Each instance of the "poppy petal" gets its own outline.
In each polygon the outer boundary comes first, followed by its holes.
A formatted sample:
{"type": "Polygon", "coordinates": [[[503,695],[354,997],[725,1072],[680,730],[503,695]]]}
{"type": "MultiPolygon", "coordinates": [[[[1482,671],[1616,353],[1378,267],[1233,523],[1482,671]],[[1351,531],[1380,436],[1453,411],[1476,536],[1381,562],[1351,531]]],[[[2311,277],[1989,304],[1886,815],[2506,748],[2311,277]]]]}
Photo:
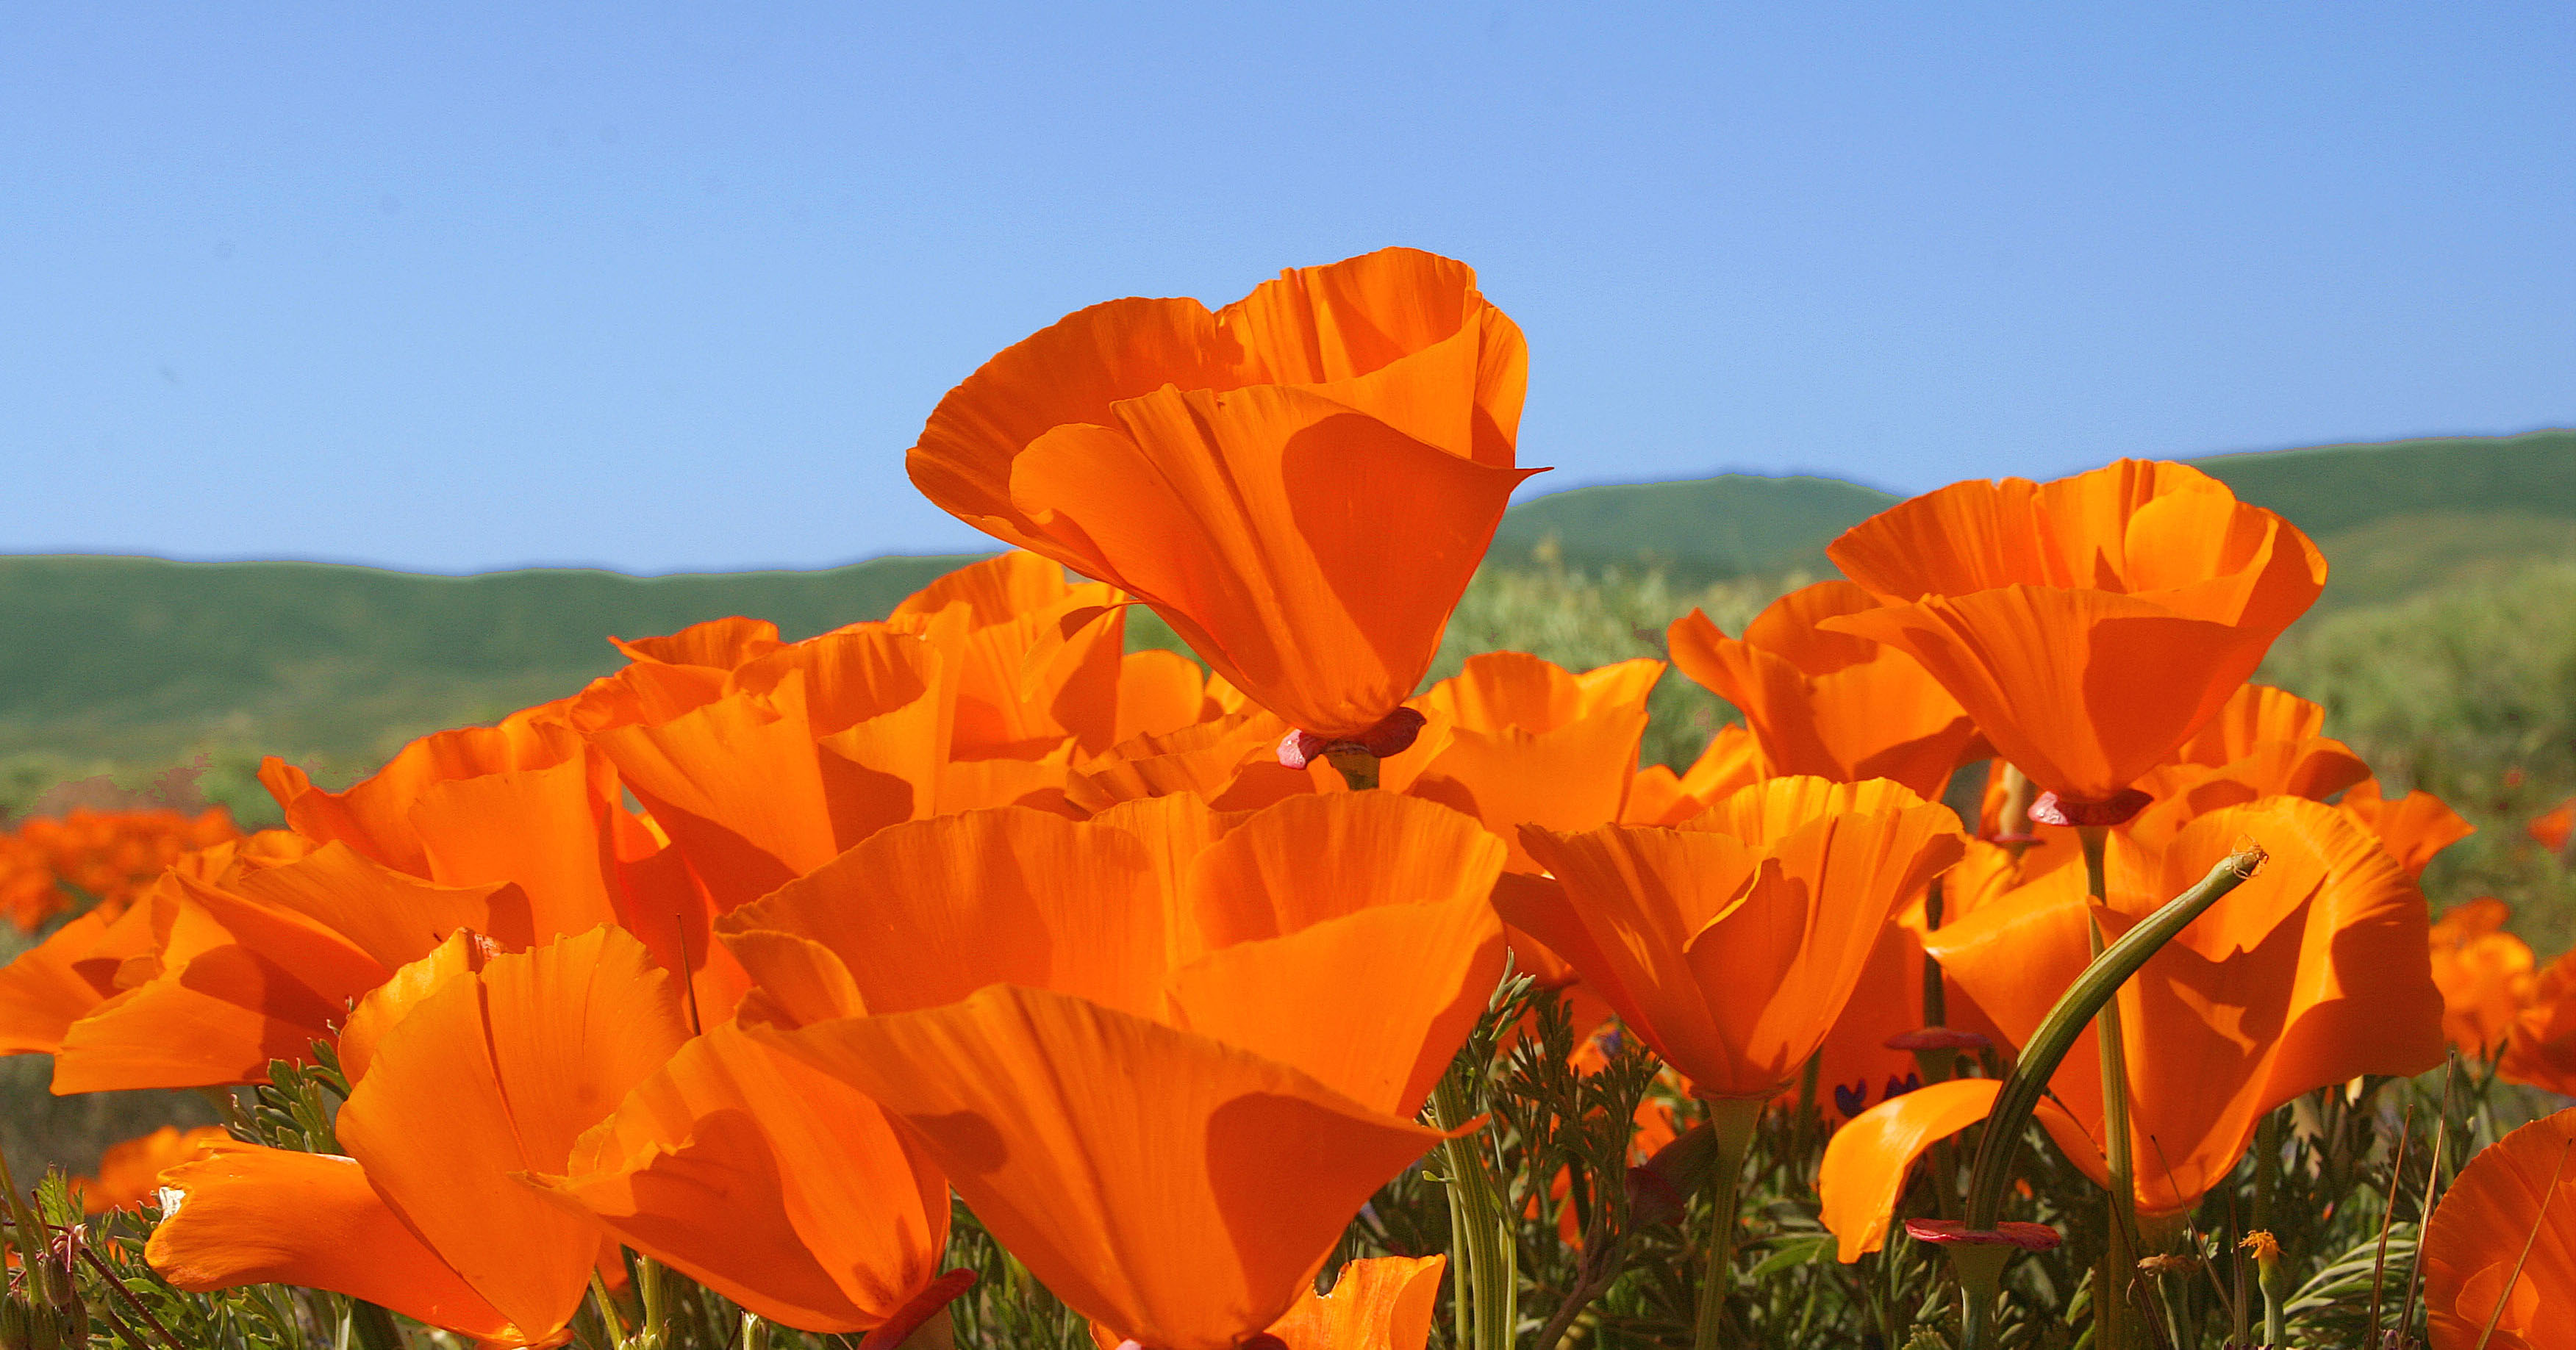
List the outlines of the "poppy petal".
{"type": "MultiPolygon", "coordinates": [[[[1006,982],[1061,989],[1146,1015],[1159,1012],[1165,959],[1164,902],[1152,891],[1153,867],[1140,840],[1123,831],[1012,806],[896,825],[717,923],[720,937],[765,930],[795,934],[815,941],[836,955],[871,1012],[893,1012],[954,1002],[986,984],[1006,982]]],[[[757,976],[759,953],[737,950],[757,976]]]]}
{"type": "Polygon", "coordinates": [[[1827,1142],[1817,1180],[1821,1222],[1838,1237],[1838,1259],[1846,1265],[1883,1246],[1913,1163],[1935,1143],[1986,1117],[2002,1085],[1992,1079],[1960,1079],[1926,1085],[1864,1111],[1837,1129],[1827,1142]]]}
{"type": "Polygon", "coordinates": [[[404,1219],[484,1297],[522,1327],[562,1327],[584,1294],[599,1244],[597,1223],[552,1204],[516,1177],[521,1173],[561,1174],[576,1140],[678,1048],[688,1035],[670,983],[639,942],[618,930],[603,928],[521,954],[494,955],[475,978],[451,980],[423,999],[383,1036],[368,1071],[338,1114],[338,1137],[404,1219]]]}
{"type": "Polygon", "coordinates": [[[1341,1269],[1330,1294],[1308,1294],[1267,1330],[1290,1350],[1424,1350],[1436,1312],[1438,1295],[1447,1264],[1445,1254],[1417,1258],[1389,1257],[1352,1260],[1341,1269]]]}
{"type": "Polygon", "coordinates": [[[1172,1350],[1222,1350],[1286,1312],[1358,1208],[1376,1188],[1440,1139],[1438,1132],[1367,1111],[1294,1070],[1209,1040],[1051,991],[997,985],[944,1008],[827,1023],[781,1036],[778,1044],[870,1094],[914,1132],[979,1219],[1074,1311],[1141,1341],[1172,1350]]]}
{"type": "Polygon", "coordinates": [[[725,1025],[686,1045],[575,1147],[571,1177],[537,1179],[600,1217],[627,1244],[675,1267],[761,1316],[808,1331],[865,1331],[881,1323],[935,1275],[948,1217],[945,1184],[932,1169],[914,1167],[911,1152],[873,1102],[836,1080],[725,1025]]]}
{"type": "Polygon", "coordinates": [[[424,1322],[504,1346],[543,1343],[524,1333],[459,1277],[374,1190],[360,1164],[347,1157],[291,1152],[247,1144],[226,1146],[166,1174],[163,1184],[182,1193],[185,1200],[154,1229],[145,1251],[151,1266],[175,1287],[195,1292],[271,1283],[325,1289],[378,1304],[424,1322]]]}

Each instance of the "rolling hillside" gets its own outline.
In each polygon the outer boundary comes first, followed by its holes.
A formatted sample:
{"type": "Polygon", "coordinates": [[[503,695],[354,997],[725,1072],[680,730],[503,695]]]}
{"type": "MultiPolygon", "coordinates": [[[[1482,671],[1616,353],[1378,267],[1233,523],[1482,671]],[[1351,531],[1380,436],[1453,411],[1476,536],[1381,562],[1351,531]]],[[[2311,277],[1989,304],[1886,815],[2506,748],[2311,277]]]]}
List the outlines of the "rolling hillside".
{"type": "MultiPolygon", "coordinates": [[[[2281,512],[2325,546],[2338,572],[2329,605],[2392,599],[2490,560],[2576,552],[2576,430],[2551,430],[2504,438],[2446,438],[2221,455],[2192,461],[2256,504],[2281,512]]],[[[1835,479],[1731,474],[1694,481],[1577,488],[1516,505],[1497,536],[1495,559],[1514,562],[1547,537],[1570,564],[1655,563],[1692,582],[1797,570],[1825,572],[1824,549],[1840,532],[1897,499],[1892,494],[1835,479]]]]}
{"type": "Polygon", "coordinates": [[[138,763],[166,762],[199,745],[253,745],[322,760],[381,753],[428,729],[491,717],[566,692],[622,663],[604,637],[665,633],[705,618],[745,612],[772,619],[791,637],[883,615],[913,588],[969,559],[896,557],[830,570],[636,578],[600,571],[549,568],[452,579],[346,566],[292,563],[207,564],[110,557],[0,556],[0,755],[37,753],[138,763]]]}
{"type": "Polygon", "coordinates": [[[1823,549],[1835,536],[1899,499],[1896,495],[1829,477],[1729,474],[1703,480],[1577,488],[1534,498],[1511,508],[1496,536],[1492,558],[1506,563],[1525,558],[1544,541],[1553,539],[1560,556],[1573,565],[1633,564],[1648,559],[1694,581],[1827,567],[1823,549]]]}
{"type": "MultiPolygon", "coordinates": [[[[210,748],[239,767],[252,749],[288,754],[331,776],[360,772],[414,734],[480,720],[569,691],[619,662],[603,635],[647,635],[733,612],[772,618],[791,638],[886,613],[901,596],[965,558],[889,558],[834,570],[636,578],[598,571],[532,570],[453,579],[311,563],[188,564],[129,558],[0,556],[0,810],[9,785],[109,763],[157,767],[210,748]]],[[[2322,611],[2391,602],[2543,557],[2576,558],[2576,431],[2552,431],[2511,438],[2427,440],[2214,457],[2200,462],[2251,500],[2278,509],[2316,536],[2336,568],[2322,611]]],[[[1659,565],[1683,588],[1728,578],[1824,571],[1823,548],[1841,531],[1894,499],[1881,491],[1826,478],[1729,475],[1694,482],[1579,488],[1516,505],[1498,534],[1492,567],[1526,567],[1546,540],[1574,567],[1659,565]]]]}

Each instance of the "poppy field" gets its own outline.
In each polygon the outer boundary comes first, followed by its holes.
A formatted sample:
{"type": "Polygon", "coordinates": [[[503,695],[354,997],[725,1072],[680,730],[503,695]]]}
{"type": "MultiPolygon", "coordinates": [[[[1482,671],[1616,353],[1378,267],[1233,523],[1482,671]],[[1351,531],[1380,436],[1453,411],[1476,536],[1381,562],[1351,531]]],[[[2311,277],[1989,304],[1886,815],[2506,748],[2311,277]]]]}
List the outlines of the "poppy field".
{"type": "MultiPolygon", "coordinates": [[[[2187,464],[2127,459],[2056,481],[1966,481],[1895,504],[1832,544],[1837,577],[1791,588],[1744,621],[1685,614],[1641,657],[1580,669],[1501,649],[1427,679],[1515,487],[1528,347],[1460,262],[1399,248],[1283,274],[1230,306],[1128,298],[1081,310],[993,357],[938,402],[907,462],[919,491],[1009,550],[938,578],[878,620],[791,642],[756,616],[613,640],[627,664],[569,696],[423,738],[339,790],[278,758],[259,768],[285,827],[243,832],[221,811],[77,811],[0,836],[0,913],[35,940],[0,972],[0,1054],[50,1055],[53,1093],[201,1089],[225,1119],[119,1143],[92,1177],[7,1176],[5,1350],[480,1346],[1471,1350],[1673,1347],[2546,1347],[2576,1305],[2576,1111],[2576,957],[2541,962],[2494,899],[2427,901],[2425,868],[2472,827],[2429,791],[2386,785],[2316,703],[2254,680],[2267,653],[2324,591],[2330,561],[2302,531],[2187,464]],[[1704,734],[1649,713],[1670,672],[1742,714],[1704,734]],[[1674,767],[1640,754],[1675,735],[1705,742],[1674,767]],[[1148,615],[1192,654],[1131,643],[1148,615]]],[[[2575,801],[2528,822],[2530,847],[2565,853],[2575,801]]]]}

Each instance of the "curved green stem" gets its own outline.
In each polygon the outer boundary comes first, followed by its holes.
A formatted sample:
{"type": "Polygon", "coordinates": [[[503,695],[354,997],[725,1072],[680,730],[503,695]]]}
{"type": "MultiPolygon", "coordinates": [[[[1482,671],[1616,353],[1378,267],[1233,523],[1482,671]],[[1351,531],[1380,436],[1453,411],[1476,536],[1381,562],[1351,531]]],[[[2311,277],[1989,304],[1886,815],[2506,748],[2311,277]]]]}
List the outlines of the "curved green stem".
{"type": "Polygon", "coordinates": [[[1973,1162],[1965,1217],[1970,1228],[1992,1229],[2000,1212],[2002,1196],[2011,1179],[2012,1161],[2026,1126],[2052,1075],[2094,1015],[2147,960],[2179,931],[2251,875],[2267,855],[2258,845],[2221,861],[2202,881],[2137,925],[2093,962],[2034,1030],[1998,1095],[1973,1162]]]}
{"type": "Polygon", "coordinates": [[[1694,1329],[1694,1350],[1714,1350],[1724,1343],[1724,1308],[1732,1286],[1734,1250],[1739,1228],[1739,1199],[1742,1174],[1766,1102],[1756,1098],[1719,1098],[1706,1102],[1716,1146],[1716,1160],[1706,1184],[1710,1200],[1707,1266],[1702,1278],[1694,1329]]]}

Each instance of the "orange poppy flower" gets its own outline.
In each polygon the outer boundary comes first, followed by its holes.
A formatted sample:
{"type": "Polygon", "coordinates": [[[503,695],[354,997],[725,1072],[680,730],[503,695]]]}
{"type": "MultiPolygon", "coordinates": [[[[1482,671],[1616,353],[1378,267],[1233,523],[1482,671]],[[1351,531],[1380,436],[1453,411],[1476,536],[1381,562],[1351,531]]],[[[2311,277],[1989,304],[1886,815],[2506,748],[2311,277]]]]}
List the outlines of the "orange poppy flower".
{"type": "Polygon", "coordinates": [[[535,708],[492,726],[443,731],[413,742],[376,774],[339,793],[314,787],[304,772],[273,757],[263,761],[260,774],[296,833],[317,843],[342,842],[368,858],[409,875],[449,885],[513,883],[526,895],[535,940],[583,931],[616,917],[615,843],[610,817],[616,810],[617,778],[606,761],[586,748],[577,731],[535,708]]]}
{"type": "Polygon", "coordinates": [[[1259,809],[1286,796],[1314,793],[1318,778],[1306,770],[1292,769],[1276,761],[1275,750],[1288,726],[1276,716],[1260,709],[1247,709],[1186,726],[1166,734],[1137,736],[1068,774],[1066,802],[1079,815],[1097,815],[1119,804],[1186,792],[1226,810],[1259,809]]]}
{"type": "Polygon", "coordinates": [[[687,1044],[574,1145],[566,1176],[537,1176],[537,1182],[602,1220],[623,1243],[672,1266],[762,1317],[805,1330],[848,1333],[884,1326],[929,1289],[948,1235],[947,1183],[894,1128],[875,1104],[846,1085],[726,1024],[687,1044]]]}
{"type": "Polygon", "coordinates": [[[2432,857],[2475,832],[2475,828],[2434,795],[2417,789],[2395,799],[2385,798],[2376,778],[2366,778],[2345,793],[2336,805],[2374,833],[2411,879],[2419,879],[2432,857]]]}
{"type": "MultiPolygon", "coordinates": [[[[2197,881],[2247,835],[2272,855],[2261,873],[2237,887],[2156,954],[2120,992],[2139,1210],[2161,1214],[2187,1208],[2234,1168],[2263,1114],[2307,1090],[2369,1073],[2412,1075],[2441,1061],[2441,997],[2431,981],[2425,901],[2373,838],[2333,808],[2293,798],[2275,798],[2198,817],[2159,848],[2115,834],[2106,861],[2107,906],[2090,907],[2082,868],[2058,868],[1925,937],[1946,972],[2019,1045],[2090,961],[2087,913],[2096,914],[2108,942],[2197,881]]],[[[2102,1117],[2099,1059],[2087,1029],[2051,1083],[2072,1115],[2052,1132],[2064,1150],[2100,1182],[2108,1175],[2097,1147],[2102,1117]]]]}
{"type": "Polygon", "coordinates": [[[2519,1015],[2536,1001],[2535,956],[2522,939],[2501,930],[2509,912],[2503,903],[2490,897],[2481,897],[2451,908],[2430,929],[2431,973],[2444,999],[2443,1026],[2446,1040],[2463,1053],[2480,1060],[2497,1054],[2519,1015]]]}
{"type": "Polygon", "coordinates": [[[1937,796],[1976,735],[1959,703],[1912,657],[1868,639],[1817,627],[1826,618],[1876,609],[1878,599],[1850,581],[1827,581],[1783,595],[1748,624],[1741,639],[1729,638],[1699,609],[1672,623],[1667,638],[1674,663],[1688,676],[1742,711],[1769,765],[1780,774],[1809,774],[1847,782],[1888,777],[1927,797],[1937,796]]]}
{"type": "Polygon", "coordinates": [[[2533,980],[2528,997],[2503,1036],[2497,1071],[2506,1080],[2568,1095],[2576,1085],[2576,952],[2569,952],[2542,968],[2533,980]]]}
{"type": "Polygon", "coordinates": [[[2515,1130],[2472,1158],[2440,1200],[2423,1232],[2422,1251],[2428,1325],[2433,1350],[2534,1350],[2559,1343],[2576,1302],[2576,1196],[2576,1110],[2563,1110],[2515,1130]]]}
{"type": "Polygon", "coordinates": [[[1510,493],[1529,473],[1513,467],[1513,443],[1527,374],[1520,331],[1480,294],[1467,266],[1414,250],[1388,249],[1328,266],[1293,270],[1213,314],[1193,300],[1121,299],[1080,311],[994,357],[942,400],[907,459],[912,480],[928,498],[973,526],[1140,597],[1230,683],[1302,730],[1333,740],[1365,734],[1411,694],[1430,664],[1448,615],[1487,547],[1510,493]]]}
{"type": "Polygon", "coordinates": [[[856,624],[795,644],[705,642],[707,660],[743,656],[733,667],[676,680],[643,662],[586,690],[569,715],[613,761],[720,912],[767,892],[894,822],[1006,803],[1065,811],[1069,775],[1129,735],[1179,732],[1215,714],[1196,664],[1169,652],[1123,655],[1124,598],[1101,584],[1068,585],[1060,564],[1015,551],[958,569],[906,599],[886,622],[856,624]]]}
{"type": "MultiPolygon", "coordinates": [[[[1344,1265],[1328,1295],[1307,1290],[1290,1310],[1266,1330],[1285,1350],[1424,1350],[1436,1312],[1438,1295],[1448,1259],[1442,1254],[1419,1258],[1394,1257],[1357,1259],[1344,1265]]],[[[1096,1326],[1092,1338],[1104,1350],[1136,1345],[1096,1326]]]]}
{"type": "Polygon", "coordinates": [[[1955,815],[1884,779],[1850,786],[1812,777],[1784,777],[1737,792],[1678,829],[1616,825],[1563,835],[1527,826],[1523,841],[1557,884],[1512,888],[1495,897],[1504,918],[1567,959],[1632,1029],[1706,1097],[1767,1098],[1793,1082],[1851,996],[1881,932],[1899,905],[1960,857],[1963,842],[1955,815]]]}
{"type": "Polygon", "coordinates": [[[2576,835],[2576,796],[2533,819],[2526,828],[2529,836],[2544,849],[2553,853],[2565,850],[2571,837],[2576,835]]]}
{"type": "Polygon", "coordinates": [[[671,634],[628,641],[611,636],[610,643],[635,663],[685,666],[730,671],[784,647],[777,625],[768,621],[734,616],[703,621],[671,634]]]}
{"type": "Polygon", "coordinates": [[[2323,802],[2369,778],[2369,769],[2344,743],[2320,734],[2325,714],[2318,705],[2271,687],[2248,684],[2237,691],[2213,718],[2180,747],[2171,759],[2138,779],[2139,787],[2157,800],[2131,827],[2132,834],[2168,833],[2194,815],[2271,796],[2295,796],[2323,802]]]}
{"type": "Polygon", "coordinates": [[[881,625],[860,625],[779,650],[729,674],[718,697],[661,720],[596,728],[589,737],[686,859],[720,912],[773,889],[887,825],[937,807],[938,777],[947,760],[953,689],[938,641],[881,625]]]}
{"type": "Polygon", "coordinates": [[[169,808],[111,810],[75,807],[59,817],[39,816],[25,820],[13,834],[0,835],[0,911],[22,932],[31,932],[75,903],[75,894],[93,901],[113,920],[137,894],[185,854],[243,837],[227,810],[217,805],[192,816],[169,808]]]}
{"type": "Polygon", "coordinates": [[[1487,899],[1505,850],[1472,820],[1432,804],[1378,792],[1296,796],[1249,816],[1222,816],[1188,793],[1125,804],[1085,824],[1011,807],[898,825],[718,924],[759,984],[742,1015],[758,1034],[873,1097],[917,1140],[993,1234],[1076,1312],[1157,1350],[1219,1350],[1279,1319],[1372,1191],[1440,1138],[1411,1118],[1483,1008],[1501,968],[1500,930],[1487,899]]]}
{"type": "Polygon", "coordinates": [[[309,1061],[315,1041],[332,1041],[351,1003],[461,927],[527,941],[529,904],[515,886],[440,886],[384,867],[339,843],[264,865],[231,845],[171,871],[102,942],[133,950],[111,967],[93,957],[72,966],[93,981],[99,999],[70,1018],[52,1049],[56,1093],[264,1081],[270,1060],[309,1061]]]}
{"type": "Polygon", "coordinates": [[[688,1036],[673,985],[633,937],[605,928],[473,965],[461,934],[433,979],[393,981],[379,998],[401,1005],[370,1055],[351,1067],[354,1089],[335,1120],[345,1158],[235,1144],[162,1178],[181,1198],[147,1243],[146,1257],[174,1286],[198,1292],[271,1281],[336,1291],[496,1345],[559,1345],[588,1285],[604,1236],[598,1221],[550,1199],[521,1179],[525,1174],[562,1174],[579,1138],[678,1049],[688,1036]]]}
{"type": "Polygon", "coordinates": [[[957,661],[952,756],[962,759],[1022,757],[1026,749],[1050,749],[1070,738],[1083,753],[1102,753],[1116,742],[1124,639],[1124,597],[1107,584],[1068,584],[1061,563],[1015,549],[948,574],[901,602],[889,618],[896,627],[956,609],[964,618],[962,632],[949,649],[957,661]]]}
{"type": "Polygon", "coordinates": [[[1482,821],[1512,849],[1508,867],[1519,872],[1539,870],[1517,841],[1518,826],[1531,823],[1553,830],[1581,830],[1619,819],[1637,771],[1639,747],[1647,725],[1646,699],[1665,670],[1663,662],[1641,658],[1576,674],[1524,652],[1497,652],[1470,657],[1459,675],[1435,684],[1416,702],[1427,718],[1415,758],[1420,770],[1400,791],[1448,805],[1482,821]]]}
{"type": "Polygon", "coordinates": [[[1679,775],[1665,765],[1642,767],[1634,781],[1619,823],[1645,825],[1678,825],[1703,811],[1713,802],[1763,779],[1776,776],[1749,729],[1742,722],[1721,725],[1690,767],[1679,775]]]}
{"type": "MultiPolygon", "coordinates": [[[[1820,1164],[1817,1183],[1820,1222],[1837,1237],[1839,1260],[1847,1264],[1884,1247],[1914,1164],[1937,1143],[1986,1118],[2002,1086],[1998,1079],[1968,1078],[1932,1084],[1881,1103],[1846,1123],[1829,1139],[1820,1164]]],[[[2035,1112],[2053,1133],[2081,1134],[2069,1116],[2053,1101],[2042,1098],[2035,1112]]],[[[1997,1231],[2011,1231],[2014,1226],[2006,1222],[1997,1231]]]]}
{"type": "Polygon", "coordinates": [[[133,1209],[156,1191],[161,1172],[197,1157],[210,1146],[230,1142],[230,1134],[219,1125],[182,1130],[175,1126],[164,1126],[148,1134],[111,1145],[103,1151],[96,1176],[72,1181],[72,1190],[81,1199],[85,1214],[95,1215],[118,1209],[133,1209]]]}
{"type": "Polygon", "coordinates": [[[2327,575],[2324,560],[2304,535],[2272,513],[2240,502],[2219,481],[2183,464],[2124,460],[2102,469],[2041,485],[2022,479],[1963,482],[1901,503],[1845,533],[1827,551],[1844,573],[1886,602],[1886,608],[1822,619],[1819,627],[1888,644],[1915,658],[1956,698],[1995,748],[2067,807],[2125,816],[2137,800],[2120,796],[2219,713],[2280,632],[2316,599],[2327,575]]]}

